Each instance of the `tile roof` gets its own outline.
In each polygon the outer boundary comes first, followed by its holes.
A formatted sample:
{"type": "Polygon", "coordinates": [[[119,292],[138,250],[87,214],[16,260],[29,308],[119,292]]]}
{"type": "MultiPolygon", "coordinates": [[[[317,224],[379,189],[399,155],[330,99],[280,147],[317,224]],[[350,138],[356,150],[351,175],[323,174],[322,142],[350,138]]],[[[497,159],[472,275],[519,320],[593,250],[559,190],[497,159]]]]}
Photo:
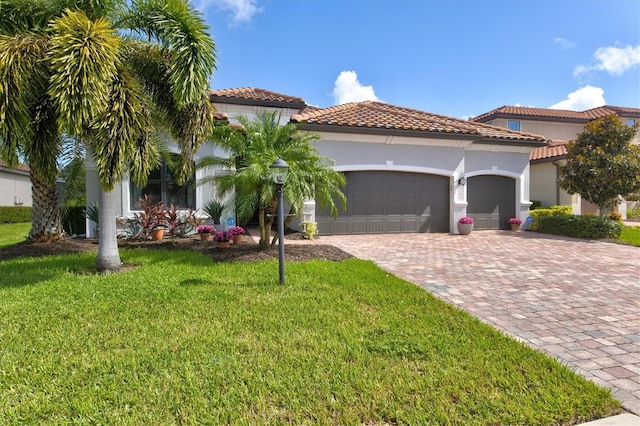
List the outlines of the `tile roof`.
{"type": "Polygon", "coordinates": [[[550,141],[549,145],[537,148],[533,150],[530,154],[530,161],[534,161],[547,160],[553,158],[559,159],[567,155],[567,151],[566,146],[568,141],[557,140],[559,141],[550,141]]]}
{"type": "Polygon", "coordinates": [[[365,101],[344,104],[337,106],[323,109],[311,110],[292,116],[291,121],[305,123],[308,127],[321,126],[327,130],[356,129],[360,131],[389,132],[422,132],[438,134],[473,136],[478,138],[494,140],[504,140],[542,144],[546,144],[546,140],[543,136],[511,131],[507,129],[435,114],[375,101],[365,101]]]}
{"type": "Polygon", "coordinates": [[[555,109],[530,107],[510,106],[506,105],[470,119],[475,122],[485,122],[497,118],[526,118],[542,120],[559,121],[574,121],[585,122],[613,114],[636,117],[640,117],[640,108],[621,107],[611,106],[607,105],[583,111],[576,111],[555,109]]]}
{"type": "Polygon", "coordinates": [[[28,165],[24,164],[19,164],[15,167],[9,167],[9,166],[4,160],[0,158],[0,168],[8,169],[10,171],[17,171],[29,173],[30,170],[28,165]]]}
{"type": "Polygon", "coordinates": [[[290,96],[262,89],[249,87],[237,88],[214,90],[210,91],[210,96],[213,103],[227,103],[248,104],[258,106],[284,107],[301,109],[306,106],[306,102],[302,98],[290,96]]]}

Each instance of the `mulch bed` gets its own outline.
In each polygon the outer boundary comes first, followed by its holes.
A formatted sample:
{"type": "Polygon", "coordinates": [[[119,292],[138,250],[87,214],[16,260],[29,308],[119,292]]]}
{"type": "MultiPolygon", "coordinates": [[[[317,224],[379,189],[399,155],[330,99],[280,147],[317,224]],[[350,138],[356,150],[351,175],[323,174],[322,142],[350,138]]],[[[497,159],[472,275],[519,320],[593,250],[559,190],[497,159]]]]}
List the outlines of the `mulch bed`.
{"type": "MultiPolygon", "coordinates": [[[[120,249],[135,248],[171,250],[181,250],[201,252],[217,262],[247,262],[278,258],[278,245],[262,251],[252,238],[246,237],[241,245],[232,245],[226,249],[217,248],[215,242],[207,241],[201,241],[197,235],[189,238],[166,238],[160,241],[143,240],[145,241],[119,240],[118,244],[120,249]]],[[[68,254],[90,252],[97,252],[98,244],[98,239],[65,239],[60,241],[48,243],[21,243],[0,249],[0,261],[23,257],[36,257],[59,254],[68,254]]],[[[300,239],[301,235],[297,233],[289,233],[285,238],[285,255],[286,261],[304,261],[316,259],[322,259],[334,261],[340,261],[354,257],[338,248],[330,245],[322,244],[287,245],[286,240],[300,239]]]]}

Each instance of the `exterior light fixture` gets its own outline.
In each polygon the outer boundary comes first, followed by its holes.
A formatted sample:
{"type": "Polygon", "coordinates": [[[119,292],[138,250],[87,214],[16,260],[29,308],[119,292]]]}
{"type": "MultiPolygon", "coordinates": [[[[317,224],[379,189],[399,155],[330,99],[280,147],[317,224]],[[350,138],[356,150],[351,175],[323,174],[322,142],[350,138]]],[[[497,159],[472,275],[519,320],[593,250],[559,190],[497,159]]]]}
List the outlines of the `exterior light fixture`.
{"type": "Polygon", "coordinates": [[[289,165],[283,159],[279,158],[274,161],[270,167],[272,174],[272,180],[277,185],[278,207],[277,205],[278,215],[278,232],[279,254],[279,280],[280,284],[285,284],[284,265],[284,212],[283,189],[283,185],[285,184],[288,174],[289,165]]]}
{"type": "Polygon", "coordinates": [[[458,185],[463,186],[465,185],[467,180],[463,172],[458,179],[458,181],[457,179],[458,185]]]}

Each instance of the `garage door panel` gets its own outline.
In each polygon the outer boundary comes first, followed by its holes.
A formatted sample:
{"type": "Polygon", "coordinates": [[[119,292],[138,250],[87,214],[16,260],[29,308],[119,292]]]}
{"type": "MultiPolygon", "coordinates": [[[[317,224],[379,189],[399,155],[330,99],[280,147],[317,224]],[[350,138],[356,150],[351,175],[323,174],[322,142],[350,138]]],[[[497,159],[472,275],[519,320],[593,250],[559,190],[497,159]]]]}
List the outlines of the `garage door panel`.
{"type": "Polygon", "coordinates": [[[365,172],[346,172],[347,185],[344,191],[347,198],[347,212],[340,212],[338,225],[328,214],[328,210],[319,210],[316,215],[320,234],[375,233],[423,232],[449,232],[449,178],[440,176],[400,172],[367,171],[365,172]],[[344,225],[345,220],[348,224],[346,231],[344,225]]]}
{"type": "Polygon", "coordinates": [[[468,201],[467,214],[474,219],[474,229],[509,229],[508,219],[515,216],[515,180],[504,176],[487,175],[471,177],[467,180],[467,193],[468,201]]]}

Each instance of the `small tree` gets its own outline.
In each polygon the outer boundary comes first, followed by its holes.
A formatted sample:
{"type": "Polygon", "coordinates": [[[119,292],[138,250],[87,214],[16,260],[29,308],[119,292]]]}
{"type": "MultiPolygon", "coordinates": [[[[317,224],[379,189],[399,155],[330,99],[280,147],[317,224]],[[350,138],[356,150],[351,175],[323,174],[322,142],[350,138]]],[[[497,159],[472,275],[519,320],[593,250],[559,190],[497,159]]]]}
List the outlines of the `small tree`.
{"type": "Polygon", "coordinates": [[[241,223],[252,218],[256,210],[258,214],[260,237],[259,246],[264,249],[269,247],[272,224],[277,205],[276,185],[272,181],[270,165],[279,157],[285,160],[290,167],[287,181],[283,188],[292,216],[300,212],[305,199],[315,199],[322,207],[327,206],[333,214],[337,216],[336,202],[346,205],[346,199],[340,188],[346,184],[344,175],[333,170],[331,160],[321,155],[311,144],[318,139],[317,135],[299,130],[296,123],[280,124],[280,115],[275,112],[260,112],[253,121],[244,116],[236,117],[241,126],[225,124],[221,124],[215,127],[210,144],[224,148],[229,156],[222,158],[209,156],[202,158],[198,165],[199,169],[218,165],[231,172],[203,179],[200,184],[214,183],[220,196],[225,196],[233,193],[235,198],[235,213],[241,223]]]}
{"type": "Polygon", "coordinates": [[[578,193],[584,199],[599,206],[601,215],[607,214],[617,204],[619,196],[625,197],[640,190],[640,146],[630,144],[637,131],[637,126],[631,127],[624,125],[616,115],[610,115],[588,123],[583,132],[579,133],[576,140],[568,142],[566,165],[560,167],[559,186],[571,194],[578,193]]]}

